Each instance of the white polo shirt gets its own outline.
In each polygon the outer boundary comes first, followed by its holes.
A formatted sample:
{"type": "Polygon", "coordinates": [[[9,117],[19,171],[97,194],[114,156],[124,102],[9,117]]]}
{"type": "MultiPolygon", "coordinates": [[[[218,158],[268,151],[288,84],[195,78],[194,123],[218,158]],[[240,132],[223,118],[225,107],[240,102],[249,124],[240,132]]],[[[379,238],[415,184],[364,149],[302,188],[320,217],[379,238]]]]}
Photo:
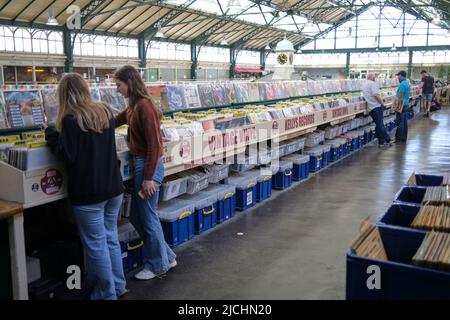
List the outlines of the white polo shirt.
{"type": "Polygon", "coordinates": [[[376,108],[381,106],[381,104],[372,96],[376,94],[380,94],[380,90],[379,85],[375,81],[367,80],[365,85],[364,85],[362,90],[363,94],[364,97],[368,104],[368,110],[369,112],[376,108]]]}

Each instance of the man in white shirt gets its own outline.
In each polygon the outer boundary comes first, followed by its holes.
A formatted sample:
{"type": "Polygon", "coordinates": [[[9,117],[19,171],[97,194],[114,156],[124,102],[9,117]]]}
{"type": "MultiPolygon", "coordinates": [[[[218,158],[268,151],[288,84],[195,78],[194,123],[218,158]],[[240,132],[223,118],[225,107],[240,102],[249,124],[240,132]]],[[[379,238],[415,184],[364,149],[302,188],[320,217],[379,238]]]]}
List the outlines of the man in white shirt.
{"type": "Polygon", "coordinates": [[[369,114],[372,118],[375,123],[376,127],[376,136],[378,139],[378,143],[380,147],[387,146],[391,146],[391,140],[389,134],[388,134],[383,122],[383,114],[384,108],[383,101],[380,95],[380,90],[379,86],[375,80],[374,74],[367,74],[367,81],[363,88],[362,92],[365,99],[368,105],[369,114]]]}

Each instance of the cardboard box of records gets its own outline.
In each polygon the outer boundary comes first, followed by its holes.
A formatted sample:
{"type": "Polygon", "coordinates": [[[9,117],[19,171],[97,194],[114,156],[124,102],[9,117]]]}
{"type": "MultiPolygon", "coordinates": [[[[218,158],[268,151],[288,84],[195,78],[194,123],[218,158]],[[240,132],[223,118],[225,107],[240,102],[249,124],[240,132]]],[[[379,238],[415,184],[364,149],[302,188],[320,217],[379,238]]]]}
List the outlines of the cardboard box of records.
{"type": "MultiPolygon", "coordinates": [[[[30,140],[20,140],[19,136],[0,137],[0,175],[2,183],[0,190],[0,199],[22,203],[25,208],[31,207],[54,201],[66,197],[67,193],[66,189],[67,179],[63,164],[58,161],[53,155],[45,142],[30,142],[30,140]]],[[[37,137],[21,137],[24,139],[37,137]]]]}

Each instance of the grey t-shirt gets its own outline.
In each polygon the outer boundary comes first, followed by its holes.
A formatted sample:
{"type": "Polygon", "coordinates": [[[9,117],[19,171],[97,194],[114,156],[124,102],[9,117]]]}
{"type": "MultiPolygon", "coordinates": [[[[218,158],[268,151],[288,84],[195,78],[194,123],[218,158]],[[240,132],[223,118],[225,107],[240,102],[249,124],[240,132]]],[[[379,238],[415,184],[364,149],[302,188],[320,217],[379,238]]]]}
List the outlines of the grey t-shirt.
{"type": "Polygon", "coordinates": [[[381,106],[381,105],[373,96],[373,95],[378,94],[380,94],[380,90],[379,85],[375,81],[367,80],[366,84],[363,87],[363,95],[368,104],[368,110],[369,112],[376,108],[381,106]]]}

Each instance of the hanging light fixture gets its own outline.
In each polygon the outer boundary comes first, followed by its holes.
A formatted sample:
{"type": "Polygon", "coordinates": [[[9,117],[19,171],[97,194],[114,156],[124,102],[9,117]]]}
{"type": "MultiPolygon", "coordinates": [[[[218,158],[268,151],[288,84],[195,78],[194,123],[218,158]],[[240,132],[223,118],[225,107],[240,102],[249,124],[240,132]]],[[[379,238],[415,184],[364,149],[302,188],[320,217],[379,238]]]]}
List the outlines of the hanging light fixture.
{"type": "Polygon", "coordinates": [[[165,38],[165,36],[163,32],[162,31],[162,27],[160,23],[158,23],[157,26],[157,34],[156,32],[155,37],[160,38],[165,38]]]}
{"type": "Polygon", "coordinates": [[[396,51],[397,49],[395,45],[395,43],[393,43],[393,45],[391,49],[391,51],[396,51]]]}
{"type": "Polygon", "coordinates": [[[242,6],[239,0],[230,0],[227,6],[227,8],[232,9],[242,8],[240,7],[242,6]]]}
{"type": "Polygon", "coordinates": [[[220,43],[220,44],[224,46],[228,46],[228,42],[226,41],[225,37],[223,37],[220,43]]]}
{"type": "Polygon", "coordinates": [[[271,48],[268,42],[265,48],[265,50],[271,50],[271,48]]]}
{"type": "Polygon", "coordinates": [[[88,43],[92,43],[93,42],[91,36],[89,36],[87,42],[88,43]]]}
{"type": "Polygon", "coordinates": [[[52,5],[49,9],[49,17],[46,23],[46,25],[53,26],[58,26],[58,22],[54,16],[53,10],[53,6],[52,5]]]}

